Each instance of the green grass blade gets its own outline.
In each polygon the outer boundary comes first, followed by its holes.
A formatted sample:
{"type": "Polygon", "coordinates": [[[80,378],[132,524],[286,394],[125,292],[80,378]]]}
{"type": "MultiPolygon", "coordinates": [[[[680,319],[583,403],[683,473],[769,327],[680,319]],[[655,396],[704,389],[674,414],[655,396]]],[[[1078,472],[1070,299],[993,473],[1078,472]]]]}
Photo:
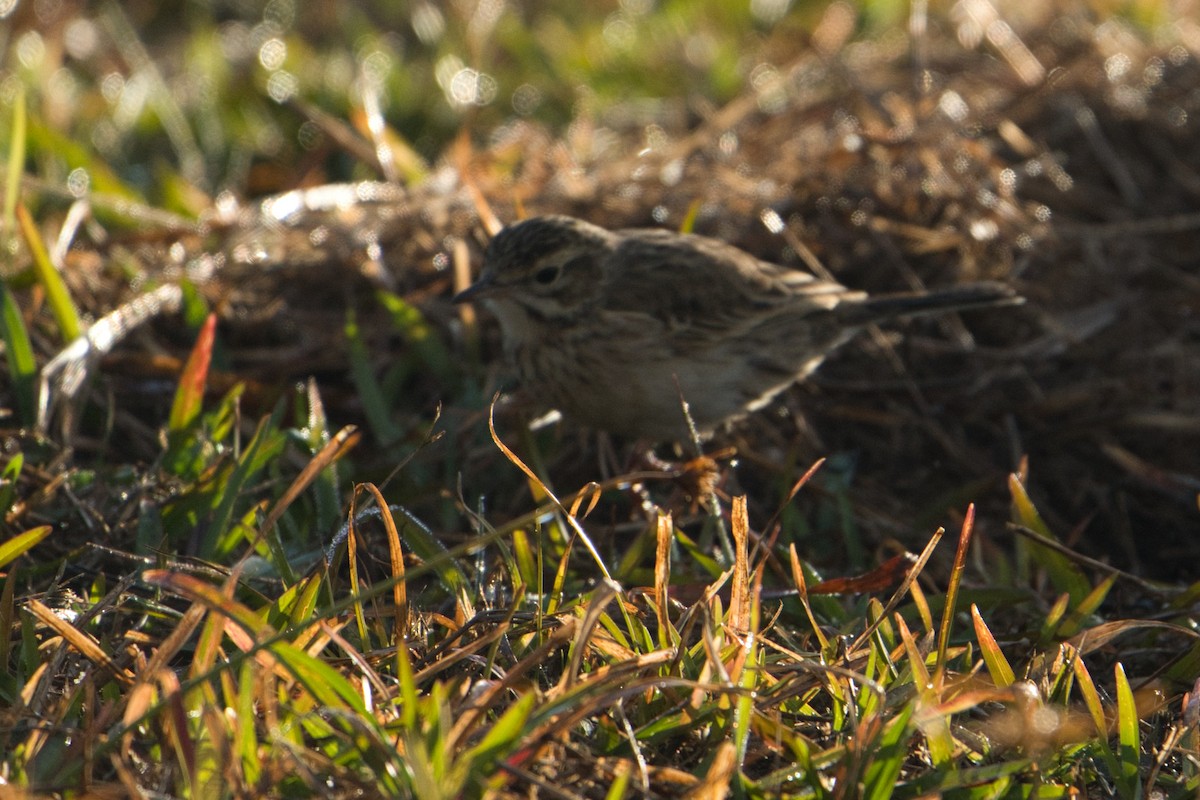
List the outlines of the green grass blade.
{"type": "Polygon", "coordinates": [[[347,319],[345,327],[351,376],[370,429],[378,442],[384,444],[399,440],[404,432],[393,422],[391,404],[387,401],[385,393],[373,369],[371,352],[353,315],[347,319]]]}
{"type": "Polygon", "coordinates": [[[1142,788],[1140,778],[1140,735],[1138,714],[1132,691],[1122,665],[1119,661],[1114,667],[1117,699],[1118,757],[1118,772],[1114,776],[1119,796],[1128,800],[1139,800],[1142,796],[1142,788]]]}
{"type": "Polygon", "coordinates": [[[1116,756],[1108,743],[1108,725],[1102,702],[1093,680],[1082,659],[1076,655],[1072,665],[1078,687],[1097,731],[1098,742],[1103,759],[1108,767],[1111,774],[1117,775],[1119,771],[1116,756]]]}
{"type": "Polygon", "coordinates": [[[270,417],[261,421],[253,437],[231,472],[225,484],[216,495],[219,501],[213,511],[206,535],[199,552],[201,557],[210,558],[215,554],[224,550],[228,545],[227,537],[233,527],[230,523],[237,503],[243,491],[257,474],[271,463],[282,449],[285,441],[278,428],[282,413],[282,406],[278,406],[270,417]]]}
{"type": "Polygon", "coordinates": [[[984,662],[993,681],[999,687],[1006,687],[1015,682],[1015,673],[983,619],[976,605],[972,603],[971,610],[976,636],[984,662]]]}
{"type": "Polygon", "coordinates": [[[360,693],[355,691],[346,676],[329,664],[286,642],[275,642],[267,648],[322,706],[331,709],[343,709],[355,713],[357,722],[365,724],[374,718],[366,710],[360,693]]]}
{"type": "Polygon", "coordinates": [[[31,549],[46,538],[52,531],[51,526],[46,525],[28,530],[9,539],[0,544],[0,567],[3,567],[31,549]]]}
{"type": "Polygon", "coordinates": [[[37,366],[29,336],[20,310],[16,303],[11,291],[5,283],[0,280],[0,334],[3,338],[15,403],[20,420],[26,424],[33,424],[36,413],[36,386],[37,366]]]}
{"type": "Polygon", "coordinates": [[[98,218],[109,220],[129,219],[128,206],[124,203],[113,203],[112,200],[143,201],[142,196],[128,183],[122,180],[116,171],[102,158],[93,153],[86,146],[69,135],[41,122],[36,115],[29,121],[28,149],[34,159],[51,157],[63,163],[65,173],[75,169],[84,169],[87,173],[93,198],[97,195],[107,195],[109,202],[96,204],[95,211],[98,218]]]}
{"type": "Polygon", "coordinates": [[[396,294],[381,291],[377,293],[377,299],[387,311],[393,324],[419,361],[442,382],[452,382],[456,374],[456,367],[447,347],[442,339],[435,335],[434,330],[419,309],[396,294]]]}
{"type": "Polygon", "coordinates": [[[20,179],[24,171],[27,135],[26,98],[24,84],[18,81],[17,92],[12,104],[12,123],[10,131],[10,145],[6,173],[3,213],[3,232],[13,231],[15,224],[15,211],[20,191],[20,179]]]}
{"type": "MultiPolygon", "coordinates": [[[[1092,590],[1090,583],[1077,566],[1062,554],[1035,542],[1025,543],[1036,561],[1044,568],[1057,589],[1070,595],[1073,606],[1081,602],[1092,590]]],[[[1015,515],[1019,523],[1048,539],[1057,539],[1040,515],[1020,479],[1015,475],[1009,475],[1009,488],[1015,515]]]]}
{"type": "Polygon", "coordinates": [[[11,510],[17,495],[17,483],[20,477],[24,464],[24,453],[18,452],[13,455],[0,473],[0,515],[5,515],[11,510]]]}
{"type": "Polygon", "coordinates": [[[18,203],[15,210],[17,220],[31,256],[35,274],[45,290],[47,303],[57,323],[64,342],[70,342],[82,336],[83,329],[78,312],[60,273],[52,263],[40,233],[32,217],[24,206],[18,203]]]}
{"type": "Polygon", "coordinates": [[[907,744],[912,735],[911,717],[916,707],[915,703],[906,703],[887,726],[874,748],[874,758],[867,764],[863,774],[862,793],[863,800],[886,800],[893,795],[898,777],[908,756],[907,744]]]}
{"type": "Polygon", "coordinates": [[[520,746],[526,732],[526,724],[538,700],[536,692],[526,692],[501,715],[484,736],[482,740],[465,754],[465,758],[476,774],[491,772],[496,759],[520,746]]]}
{"type": "Polygon", "coordinates": [[[1087,617],[1097,612],[1115,583],[1117,575],[1110,575],[1099,584],[1085,597],[1080,601],[1060,623],[1055,634],[1058,639],[1068,639],[1074,636],[1084,628],[1087,617]]]}

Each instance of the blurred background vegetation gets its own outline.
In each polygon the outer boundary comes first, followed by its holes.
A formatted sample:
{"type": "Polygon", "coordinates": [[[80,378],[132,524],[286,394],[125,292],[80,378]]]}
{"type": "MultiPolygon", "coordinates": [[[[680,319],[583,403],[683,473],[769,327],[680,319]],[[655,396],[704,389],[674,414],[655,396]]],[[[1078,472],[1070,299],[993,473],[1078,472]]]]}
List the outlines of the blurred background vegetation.
{"type": "MultiPolygon", "coordinates": [[[[506,2],[502,0],[454,0],[450,2],[160,2],[72,2],[68,0],[9,0],[0,29],[0,98],[9,110],[23,89],[30,109],[30,156],[40,177],[75,188],[131,195],[182,213],[196,214],[221,190],[252,196],[315,183],[377,177],[330,142],[317,114],[365,125],[364,109],[379,110],[394,134],[411,147],[412,157],[402,174],[415,178],[462,130],[480,138],[514,117],[538,120],[560,130],[581,117],[604,117],[612,124],[685,120],[696,108],[723,103],[770,70],[773,56],[792,52],[828,4],[809,0],[570,2],[506,2]]],[[[861,4],[858,25],[884,32],[905,18],[907,3],[883,0],[861,4]]],[[[0,139],[7,139],[11,126],[0,120],[0,139]]]]}

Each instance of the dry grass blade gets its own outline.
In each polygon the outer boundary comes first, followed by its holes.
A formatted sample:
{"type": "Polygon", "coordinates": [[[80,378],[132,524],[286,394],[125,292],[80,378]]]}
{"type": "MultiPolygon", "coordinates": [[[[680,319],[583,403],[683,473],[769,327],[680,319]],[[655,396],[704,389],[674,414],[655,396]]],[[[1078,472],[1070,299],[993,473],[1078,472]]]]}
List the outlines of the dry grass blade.
{"type": "Polygon", "coordinates": [[[389,551],[389,564],[393,581],[393,599],[395,606],[393,641],[398,647],[403,645],[409,626],[409,611],[403,549],[398,530],[386,500],[375,485],[368,483],[362,485],[374,498],[384,523],[389,551]]]}
{"type": "Polygon", "coordinates": [[[26,604],[26,608],[40,621],[59,635],[73,648],[86,658],[101,667],[123,684],[132,685],[135,679],[130,671],[117,665],[94,638],[81,631],[62,618],[46,605],[35,599],[30,599],[26,604]]]}
{"type": "Polygon", "coordinates": [[[726,741],[719,745],[709,768],[698,784],[687,791],[683,796],[688,800],[721,800],[729,796],[733,790],[737,767],[737,752],[733,743],[726,741]]]}
{"type": "Polygon", "coordinates": [[[901,584],[884,607],[876,620],[860,634],[856,638],[848,650],[852,653],[857,652],[874,633],[886,618],[894,611],[922,571],[945,532],[941,527],[932,536],[920,555],[912,565],[901,584]]]}
{"type": "Polygon", "coordinates": [[[338,430],[322,448],[309,460],[296,478],[271,508],[266,517],[263,526],[264,530],[270,530],[278,523],[279,519],[287,509],[312,483],[321,472],[345,456],[359,443],[361,436],[356,426],[348,425],[338,430]]]}
{"type": "Polygon", "coordinates": [[[959,587],[964,573],[975,516],[975,508],[972,503],[967,509],[961,529],[949,582],[945,598],[945,603],[938,639],[937,670],[945,669],[946,655],[949,645],[951,628],[956,608],[959,587]]]}
{"type": "Polygon", "coordinates": [[[818,641],[821,654],[829,652],[829,640],[825,635],[813,612],[808,595],[807,584],[801,564],[794,543],[789,546],[789,562],[795,589],[804,609],[809,624],[818,641]]]}
{"type": "Polygon", "coordinates": [[[749,541],[749,525],[745,496],[739,496],[734,498],[731,510],[731,526],[734,545],[734,561],[730,583],[730,604],[728,616],[728,623],[734,631],[744,634],[750,630],[750,619],[752,606],[748,539],[749,541]]]}
{"type": "Polygon", "coordinates": [[[499,437],[495,428],[494,417],[495,401],[494,399],[489,412],[488,424],[491,436],[493,441],[509,460],[523,472],[530,481],[541,489],[563,515],[567,523],[583,543],[606,580],[613,580],[599,552],[576,518],[572,515],[550,489],[544,483],[499,437]]]}
{"type": "Polygon", "coordinates": [[[654,570],[655,605],[659,634],[659,644],[663,647],[673,646],[673,629],[669,615],[669,596],[671,572],[671,562],[670,557],[673,532],[673,522],[670,513],[658,514],[656,525],[656,546],[654,570]]]}

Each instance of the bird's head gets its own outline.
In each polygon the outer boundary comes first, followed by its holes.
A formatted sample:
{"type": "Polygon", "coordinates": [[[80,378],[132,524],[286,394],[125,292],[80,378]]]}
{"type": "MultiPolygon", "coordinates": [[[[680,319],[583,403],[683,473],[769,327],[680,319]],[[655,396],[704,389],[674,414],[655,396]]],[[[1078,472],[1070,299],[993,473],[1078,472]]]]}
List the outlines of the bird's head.
{"type": "Polygon", "coordinates": [[[455,303],[480,301],[495,314],[508,333],[520,333],[515,329],[541,323],[560,324],[585,313],[590,299],[594,298],[602,275],[602,264],[614,247],[614,234],[597,226],[567,216],[541,216],[525,220],[505,228],[492,239],[485,253],[483,269],[477,281],[452,299],[455,303]]]}

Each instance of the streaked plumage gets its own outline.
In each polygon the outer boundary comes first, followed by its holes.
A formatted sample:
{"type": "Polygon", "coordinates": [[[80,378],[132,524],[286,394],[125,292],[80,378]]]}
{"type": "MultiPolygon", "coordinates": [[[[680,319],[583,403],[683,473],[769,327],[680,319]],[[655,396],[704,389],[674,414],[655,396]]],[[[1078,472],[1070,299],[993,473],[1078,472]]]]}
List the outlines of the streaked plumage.
{"type": "Polygon", "coordinates": [[[780,391],[811,373],[831,353],[867,325],[897,317],[1019,302],[1011,288],[984,282],[928,293],[872,297],[802,271],[764,262],[721,240],[654,229],[611,231],[563,215],[528,218],[503,230],[489,243],[480,279],[454,301],[479,300],[499,319],[506,353],[528,393],[590,427],[645,439],[674,441],[688,435],[679,398],[686,398],[697,426],[705,432],[765,405],[780,391]]]}

